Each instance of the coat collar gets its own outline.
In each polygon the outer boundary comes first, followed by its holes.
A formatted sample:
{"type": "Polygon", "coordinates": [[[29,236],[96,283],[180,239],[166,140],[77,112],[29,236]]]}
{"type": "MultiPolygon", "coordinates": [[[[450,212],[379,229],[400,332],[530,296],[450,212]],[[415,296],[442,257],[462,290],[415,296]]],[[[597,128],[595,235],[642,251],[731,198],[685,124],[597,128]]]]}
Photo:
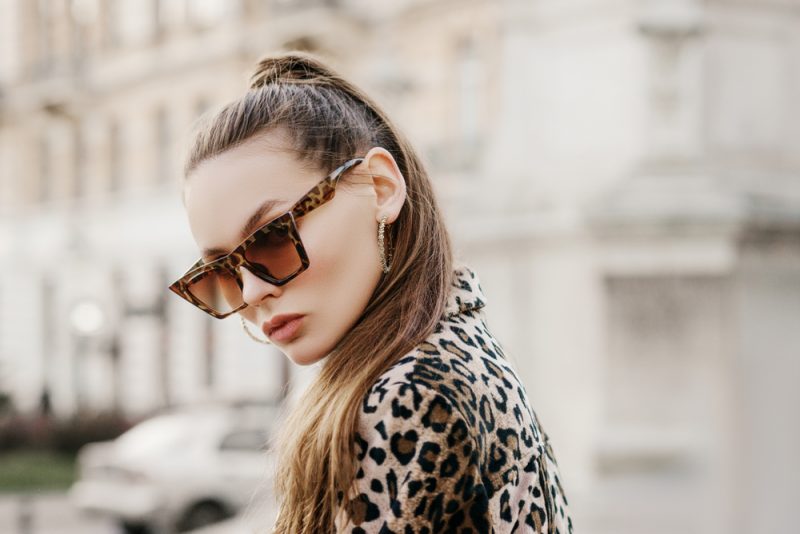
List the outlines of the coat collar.
{"type": "Polygon", "coordinates": [[[446,303],[444,315],[448,317],[469,311],[478,310],[485,306],[486,301],[477,274],[471,268],[464,264],[460,264],[455,267],[453,272],[454,276],[448,297],[446,303]]]}

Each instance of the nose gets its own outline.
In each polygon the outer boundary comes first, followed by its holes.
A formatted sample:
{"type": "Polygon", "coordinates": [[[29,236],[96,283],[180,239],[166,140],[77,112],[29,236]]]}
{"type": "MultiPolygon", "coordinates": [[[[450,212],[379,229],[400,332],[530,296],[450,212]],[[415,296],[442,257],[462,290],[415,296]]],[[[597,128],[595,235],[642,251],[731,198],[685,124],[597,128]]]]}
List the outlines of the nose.
{"type": "Polygon", "coordinates": [[[263,280],[254,274],[245,267],[239,267],[242,283],[242,297],[244,302],[249,306],[254,306],[259,304],[269,295],[277,297],[283,292],[280,287],[263,280]]]}

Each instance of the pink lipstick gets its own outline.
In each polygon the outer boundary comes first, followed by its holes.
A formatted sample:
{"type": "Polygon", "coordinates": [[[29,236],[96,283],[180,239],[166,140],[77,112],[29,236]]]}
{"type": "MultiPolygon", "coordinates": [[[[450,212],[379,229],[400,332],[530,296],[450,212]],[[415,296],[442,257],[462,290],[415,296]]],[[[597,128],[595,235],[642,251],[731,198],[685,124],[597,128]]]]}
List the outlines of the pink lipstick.
{"type": "Polygon", "coordinates": [[[262,330],[272,341],[283,342],[288,341],[294,337],[302,324],[304,316],[297,314],[287,314],[273,317],[270,321],[263,323],[262,330]]]}

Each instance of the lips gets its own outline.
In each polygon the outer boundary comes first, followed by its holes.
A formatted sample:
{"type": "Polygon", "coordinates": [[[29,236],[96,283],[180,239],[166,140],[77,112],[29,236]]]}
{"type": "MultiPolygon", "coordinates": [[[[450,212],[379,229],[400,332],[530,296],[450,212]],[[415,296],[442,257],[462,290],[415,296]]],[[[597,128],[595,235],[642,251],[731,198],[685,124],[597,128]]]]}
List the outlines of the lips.
{"type": "Polygon", "coordinates": [[[301,314],[281,314],[273,317],[271,320],[265,321],[262,325],[262,331],[266,336],[271,337],[272,333],[279,328],[285,324],[293,320],[304,316],[301,314]]]}

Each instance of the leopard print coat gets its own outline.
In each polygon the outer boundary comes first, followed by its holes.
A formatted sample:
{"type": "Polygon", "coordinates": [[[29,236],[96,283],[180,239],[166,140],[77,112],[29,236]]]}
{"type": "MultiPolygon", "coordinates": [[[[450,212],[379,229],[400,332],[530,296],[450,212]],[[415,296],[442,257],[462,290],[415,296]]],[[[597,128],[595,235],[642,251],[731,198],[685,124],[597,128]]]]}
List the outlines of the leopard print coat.
{"type": "Polygon", "coordinates": [[[557,463],[548,437],[528,401],[524,385],[489,330],[483,313],[485,299],[475,272],[463,264],[455,269],[456,276],[445,311],[433,334],[393,365],[373,385],[362,404],[356,438],[356,451],[360,466],[349,514],[353,522],[346,522],[343,510],[336,517],[337,533],[497,533],[573,533],[572,522],[557,463]]]}

